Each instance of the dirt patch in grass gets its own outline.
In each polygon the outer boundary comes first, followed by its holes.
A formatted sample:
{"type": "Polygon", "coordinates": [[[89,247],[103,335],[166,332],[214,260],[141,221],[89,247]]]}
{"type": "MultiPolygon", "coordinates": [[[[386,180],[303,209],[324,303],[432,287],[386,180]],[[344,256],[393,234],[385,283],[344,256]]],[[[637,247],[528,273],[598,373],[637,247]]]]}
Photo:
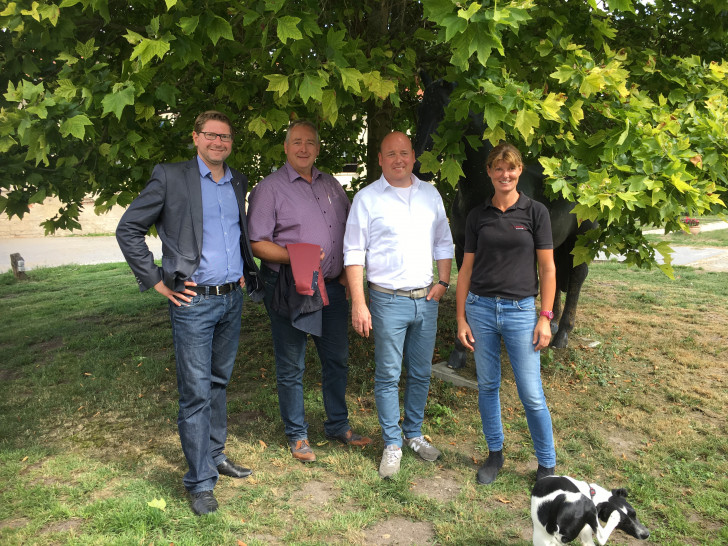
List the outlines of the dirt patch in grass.
{"type": "Polygon", "coordinates": [[[20,517],[22,518],[17,518],[2,520],[0,520],[0,529],[20,529],[27,526],[31,520],[20,517]]]}
{"type": "Polygon", "coordinates": [[[412,521],[406,518],[396,517],[379,523],[364,530],[365,544],[382,545],[417,545],[434,544],[436,543],[434,526],[428,522],[422,522],[412,521]]]}
{"type": "Polygon", "coordinates": [[[459,482],[457,473],[452,470],[444,470],[431,477],[426,477],[415,482],[410,489],[412,493],[426,497],[437,501],[441,503],[449,502],[455,499],[461,491],[461,486],[459,482]]]}
{"type": "Polygon", "coordinates": [[[79,518],[70,518],[72,519],[52,522],[42,527],[38,533],[42,534],[59,533],[71,531],[77,531],[82,527],[83,520],[79,518]]]}
{"type": "Polygon", "coordinates": [[[291,496],[290,502],[295,505],[302,506],[308,511],[314,511],[325,506],[334,500],[339,495],[339,490],[329,483],[318,481],[310,481],[305,484],[301,490],[294,492],[291,496]]]}

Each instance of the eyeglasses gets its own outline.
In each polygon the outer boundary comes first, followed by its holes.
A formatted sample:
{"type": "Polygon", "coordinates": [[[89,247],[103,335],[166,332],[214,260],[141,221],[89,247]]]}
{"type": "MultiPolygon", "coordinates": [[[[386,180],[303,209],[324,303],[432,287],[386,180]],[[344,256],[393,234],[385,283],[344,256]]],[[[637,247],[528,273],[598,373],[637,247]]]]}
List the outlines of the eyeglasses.
{"type": "Polygon", "coordinates": [[[220,137],[221,142],[231,142],[233,138],[233,134],[221,134],[213,132],[200,132],[199,134],[203,135],[206,140],[213,141],[220,137]]]}

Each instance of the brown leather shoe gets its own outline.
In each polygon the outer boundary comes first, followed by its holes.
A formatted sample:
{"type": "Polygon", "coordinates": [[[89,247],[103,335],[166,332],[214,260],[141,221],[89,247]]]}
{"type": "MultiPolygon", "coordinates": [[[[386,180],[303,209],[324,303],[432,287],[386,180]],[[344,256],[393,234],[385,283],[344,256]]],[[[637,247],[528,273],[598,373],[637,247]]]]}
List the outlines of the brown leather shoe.
{"type": "Polygon", "coordinates": [[[304,439],[298,440],[289,441],[289,445],[291,450],[292,456],[296,459],[306,463],[315,461],[316,457],[309,444],[308,439],[304,439]]]}
{"type": "Polygon", "coordinates": [[[372,443],[372,439],[368,437],[362,436],[358,434],[353,432],[351,428],[344,433],[337,435],[326,436],[330,439],[334,439],[344,444],[359,447],[364,447],[372,443]]]}

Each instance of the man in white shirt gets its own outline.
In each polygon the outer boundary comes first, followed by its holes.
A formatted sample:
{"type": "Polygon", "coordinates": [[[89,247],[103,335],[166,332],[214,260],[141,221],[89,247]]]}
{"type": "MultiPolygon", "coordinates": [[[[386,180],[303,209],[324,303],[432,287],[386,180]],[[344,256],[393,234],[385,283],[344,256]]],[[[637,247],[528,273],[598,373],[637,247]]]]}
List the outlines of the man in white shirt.
{"type": "Polygon", "coordinates": [[[403,132],[392,132],[384,138],[380,146],[379,161],[383,174],[379,179],[356,194],[348,217],[344,242],[344,259],[352,300],[352,324],[357,333],[367,338],[373,330],[375,341],[375,396],[385,447],[379,470],[381,478],[390,478],[399,471],[403,442],[425,460],[435,461],[441,452],[424,439],[421,430],[429,387],[436,332],[439,301],[448,288],[453,251],[453,241],[441,197],[435,188],[411,174],[416,159],[411,142],[403,132]],[[407,373],[402,430],[399,426],[400,415],[398,387],[404,358],[407,373]],[[363,269],[366,264],[370,300],[368,309],[363,288],[363,269]],[[433,284],[432,260],[437,262],[439,281],[433,284]]]}

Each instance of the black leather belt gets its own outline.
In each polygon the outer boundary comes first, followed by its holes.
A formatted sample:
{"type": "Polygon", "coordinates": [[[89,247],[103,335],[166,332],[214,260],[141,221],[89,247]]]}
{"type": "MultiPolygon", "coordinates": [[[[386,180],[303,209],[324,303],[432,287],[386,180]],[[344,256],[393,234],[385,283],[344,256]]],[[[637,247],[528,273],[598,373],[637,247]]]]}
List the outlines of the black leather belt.
{"type": "Polygon", "coordinates": [[[200,295],[224,295],[229,293],[235,290],[239,285],[238,283],[232,282],[221,285],[215,286],[205,286],[199,285],[195,286],[191,286],[185,287],[191,290],[198,293],[200,295]]]}
{"type": "Polygon", "coordinates": [[[396,290],[383,287],[370,282],[368,282],[369,289],[382,293],[406,297],[413,299],[419,299],[427,296],[431,288],[431,285],[422,288],[409,290],[396,290]]]}

